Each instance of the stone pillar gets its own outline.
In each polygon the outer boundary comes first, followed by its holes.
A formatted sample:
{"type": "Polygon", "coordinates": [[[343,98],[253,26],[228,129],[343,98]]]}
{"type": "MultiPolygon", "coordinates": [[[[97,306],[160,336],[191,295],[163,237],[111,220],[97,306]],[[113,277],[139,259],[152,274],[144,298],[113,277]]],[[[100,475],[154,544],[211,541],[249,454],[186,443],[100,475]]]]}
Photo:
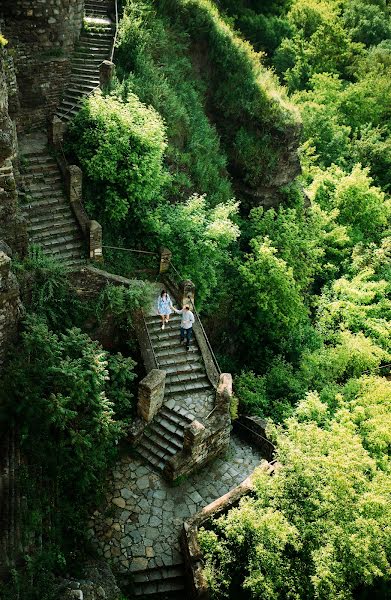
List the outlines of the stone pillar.
{"type": "Polygon", "coordinates": [[[197,448],[201,448],[200,447],[204,438],[205,430],[205,426],[197,420],[194,420],[185,428],[184,433],[184,439],[183,446],[184,450],[190,451],[193,455],[197,453],[197,448]]]}
{"type": "Polygon", "coordinates": [[[60,146],[62,144],[64,136],[66,129],[66,125],[58,116],[54,116],[52,120],[51,128],[50,133],[50,142],[55,148],[60,146]]]}
{"type": "Polygon", "coordinates": [[[159,274],[164,273],[168,271],[170,266],[170,264],[172,257],[172,252],[168,249],[164,247],[160,248],[160,259],[159,274]]]}
{"type": "Polygon", "coordinates": [[[191,311],[192,309],[192,305],[194,304],[195,292],[195,286],[191,280],[186,280],[182,282],[181,282],[182,304],[182,306],[187,305],[189,305],[191,311]]]}
{"type": "Polygon", "coordinates": [[[138,403],[137,407],[139,416],[143,418],[146,422],[150,422],[163,404],[165,385],[166,372],[158,369],[152,369],[144,379],[139,383],[138,394],[138,403]]]}
{"type": "Polygon", "coordinates": [[[215,403],[217,411],[229,414],[230,412],[230,405],[233,393],[232,390],[232,376],[229,372],[220,374],[219,383],[216,392],[216,403],[215,403]]]}
{"type": "Polygon", "coordinates": [[[102,227],[96,220],[91,220],[89,224],[89,253],[90,259],[94,260],[97,262],[103,261],[102,236],[102,227]]]}
{"type": "Polygon", "coordinates": [[[69,199],[71,203],[77,202],[81,203],[82,199],[82,172],[80,168],[75,165],[70,165],[68,169],[68,183],[69,199]]]}
{"type": "Polygon", "coordinates": [[[20,309],[19,287],[15,277],[10,271],[11,260],[4,252],[0,251],[0,370],[6,354],[10,346],[14,343],[17,333],[17,327],[20,309]]]}
{"type": "Polygon", "coordinates": [[[103,89],[109,85],[112,79],[114,73],[115,67],[114,63],[108,60],[104,60],[100,65],[99,70],[100,88],[103,89]]]}

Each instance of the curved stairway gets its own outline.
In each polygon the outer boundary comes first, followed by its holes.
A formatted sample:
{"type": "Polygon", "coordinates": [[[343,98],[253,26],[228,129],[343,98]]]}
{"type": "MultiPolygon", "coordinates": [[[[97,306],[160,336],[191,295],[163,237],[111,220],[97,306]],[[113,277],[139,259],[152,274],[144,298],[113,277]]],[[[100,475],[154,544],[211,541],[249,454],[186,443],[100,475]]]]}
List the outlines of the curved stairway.
{"type": "Polygon", "coordinates": [[[109,59],[113,42],[114,32],[114,26],[108,14],[111,4],[106,0],[85,0],[85,24],[80,36],[79,41],[71,60],[71,75],[62,101],[56,112],[56,116],[66,123],[78,112],[83,98],[90,94],[95,88],[99,87],[99,67],[103,60],[109,59]]]}
{"type": "Polygon", "coordinates": [[[184,430],[195,418],[201,418],[210,410],[214,396],[214,389],[206,374],[202,356],[194,336],[188,351],[180,341],[179,329],[180,323],[180,315],[171,316],[169,324],[161,331],[161,317],[152,315],[145,318],[146,323],[159,368],[166,371],[165,397],[163,405],[151,423],[146,429],[137,447],[139,454],[159,471],[163,471],[168,460],[183,448],[184,430]]]}

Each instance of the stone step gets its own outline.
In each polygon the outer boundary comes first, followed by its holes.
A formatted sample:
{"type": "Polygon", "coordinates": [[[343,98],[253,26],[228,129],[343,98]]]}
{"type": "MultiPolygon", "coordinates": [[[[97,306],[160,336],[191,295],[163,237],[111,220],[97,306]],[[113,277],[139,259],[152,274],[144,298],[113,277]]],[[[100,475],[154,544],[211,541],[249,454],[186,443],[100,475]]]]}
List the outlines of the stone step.
{"type": "Polygon", "coordinates": [[[37,192],[31,192],[26,188],[25,194],[26,200],[25,200],[28,205],[36,208],[47,202],[53,201],[53,203],[63,202],[65,205],[66,201],[64,191],[60,189],[56,190],[52,190],[48,189],[37,192]]]}
{"type": "Polygon", "coordinates": [[[167,360],[173,361],[186,358],[188,360],[192,361],[196,356],[197,360],[200,356],[198,348],[191,344],[189,350],[186,350],[186,347],[178,342],[178,346],[167,346],[160,348],[154,348],[156,356],[160,365],[161,359],[165,365],[167,360]]]}
{"type": "MultiPolygon", "coordinates": [[[[176,349],[181,347],[181,343],[179,334],[176,336],[168,337],[164,339],[160,339],[156,340],[153,341],[153,344],[155,352],[164,349],[176,349]]],[[[193,345],[194,347],[194,342],[191,342],[193,345]]]]}
{"type": "Polygon", "coordinates": [[[64,122],[68,122],[69,121],[78,113],[78,109],[77,107],[70,109],[71,110],[67,109],[62,110],[61,106],[57,109],[56,116],[59,118],[64,122]]]}
{"type": "MultiPolygon", "coordinates": [[[[56,209],[51,211],[50,217],[50,221],[53,223],[71,222],[74,223],[74,217],[72,212],[69,206],[60,207],[56,207],[56,209]]],[[[28,212],[23,213],[25,217],[28,221],[31,228],[34,228],[35,225],[40,225],[43,221],[42,214],[31,214],[28,212]]]]}
{"type": "Polygon", "coordinates": [[[39,197],[48,192],[63,192],[62,179],[58,176],[56,177],[52,176],[48,178],[44,177],[42,182],[36,182],[34,178],[25,179],[26,187],[26,192],[28,192],[30,196],[35,197],[39,197]]]}
{"type": "Polygon", "coordinates": [[[188,384],[180,383],[174,383],[166,386],[165,391],[165,397],[168,398],[177,395],[191,396],[192,393],[199,392],[212,388],[209,381],[206,377],[202,377],[204,378],[192,382],[188,384]]]}
{"type": "Polygon", "coordinates": [[[159,471],[163,471],[165,464],[160,458],[143,445],[143,437],[142,439],[137,447],[137,451],[141,457],[154,467],[158,469],[159,471]]]}
{"type": "Polygon", "coordinates": [[[169,326],[165,326],[165,328],[163,331],[161,328],[154,331],[149,331],[150,337],[153,344],[166,341],[180,341],[180,330],[178,324],[169,326]]]}
{"type": "Polygon", "coordinates": [[[184,428],[177,426],[170,421],[166,419],[158,413],[153,422],[153,427],[154,431],[160,435],[170,439],[170,443],[179,446],[183,447],[184,428]]]}
{"type": "Polygon", "coordinates": [[[172,455],[176,453],[176,449],[174,452],[170,452],[167,445],[163,446],[159,444],[156,444],[154,440],[149,437],[148,435],[144,435],[141,440],[140,444],[143,448],[147,448],[149,452],[155,455],[156,458],[165,463],[172,455]]]}
{"type": "Polygon", "coordinates": [[[83,75],[79,74],[72,74],[70,80],[70,84],[72,88],[90,90],[95,88],[99,86],[99,79],[96,73],[90,76],[86,74],[83,75]]]}
{"type": "Polygon", "coordinates": [[[153,428],[149,429],[144,432],[143,437],[151,443],[155,448],[160,449],[163,453],[163,455],[172,456],[176,454],[181,448],[171,443],[169,439],[163,437],[157,432],[153,428]]]}
{"type": "Polygon", "coordinates": [[[175,437],[168,434],[167,430],[159,426],[159,424],[153,421],[149,427],[145,430],[144,434],[152,440],[159,446],[163,448],[167,448],[168,452],[172,454],[175,454],[182,449],[183,445],[181,441],[175,437]]]}
{"type": "MultiPolygon", "coordinates": [[[[153,315],[145,315],[145,320],[147,324],[161,323],[161,318],[159,315],[155,314],[153,315]]],[[[177,314],[172,314],[170,317],[170,321],[175,321],[175,320],[179,321],[181,318],[181,316],[177,314]]]]}
{"type": "Polygon", "coordinates": [[[46,219],[48,220],[33,225],[29,224],[28,229],[29,236],[31,237],[39,243],[39,240],[51,236],[59,236],[64,237],[75,233],[75,223],[70,213],[68,219],[58,220],[46,219]]]}
{"type": "Polygon", "coordinates": [[[185,572],[183,564],[174,564],[168,566],[155,568],[142,571],[133,571],[132,575],[133,581],[133,593],[136,598],[153,598],[158,599],[179,598],[186,600],[185,585],[185,572]]]}
{"type": "Polygon", "coordinates": [[[61,248],[68,250],[79,248],[82,241],[81,235],[79,236],[76,232],[66,233],[61,233],[61,230],[57,233],[54,227],[51,232],[45,233],[40,234],[42,235],[34,235],[32,238],[32,242],[36,241],[37,244],[44,246],[54,252],[55,251],[61,252],[61,248]]]}
{"type": "Polygon", "coordinates": [[[201,372],[199,371],[205,372],[204,366],[202,362],[197,362],[191,361],[179,363],[175,361],[169,365],[165,364],[164,367],[160,362],[160,368],[166,372],[167,376],[172,375],[177,375],[181,374],[190,373],[201,372]]]}
{"type": "Polygon", "coordinates": [[[186,411],[182,411],[178,410],[174,407],[171,407],[171,405],[163,404],[159,412],[159,416],[160,416],[167,420],[172,422],[176,426],[183,428],[188,425],[194,420],[194,416],[186,411]]]}
{"type": "Polygon", "coordinates": [[[193,383],[197,382],[206,377],[205,371],[202,367],[198,369],[185,371],[180,373],[171,372],[166,374],[166,386],[179,383],[184,384],[189,388],[192,388],[193,383]]]}
{"type": "Polygon", "coordinates": [[[27,204],[22,207],[22,215],[33,223],[43,219],[50,209],[51,214],[63,213],[69,214],[70,205],[64,200],[63,196],[56,197],[55,196],[27,204]]]}

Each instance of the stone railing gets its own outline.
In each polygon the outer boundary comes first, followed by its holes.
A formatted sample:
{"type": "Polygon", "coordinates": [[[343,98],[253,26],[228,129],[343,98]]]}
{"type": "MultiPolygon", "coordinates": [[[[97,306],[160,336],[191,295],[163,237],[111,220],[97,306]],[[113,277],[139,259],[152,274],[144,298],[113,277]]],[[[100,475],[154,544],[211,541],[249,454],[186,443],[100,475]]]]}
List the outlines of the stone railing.
{"type": "MultiPolygon", "coordinates": [[[[193,600],[209,600],[210,594],[208,585],[203,568],[203,556],[198,539],[198,533],[199,529],[212,519],[227,513],[232,508],[238,505],[241,498],[250,494],[253,492],[253,485],[252,476],[250,476],[239,485],[226,494],[222,496],[191,517],[188,521],[184,522],[180,540],[184,558],[188,591],[187,598],[193,600]]],[[[272,476],[275,472],[276,464],[266,462],[260,467],[272,476]]]]}
{"type": "Polygon", "coordinates": [[[230,374],[221,374],[219,384],[217,388],[215,406],[211,414],[204,421],[194,420],[185,428],[183,449],[171,458],[166,464],[164,474],[169,480],[173,481],[196,470],[223,452],[228,449],[231,429],[230,406],[232,395],[232,378],[230,374]]]}
{"type": "Polygon", "coordinates": [[[77,166],[68,164],[62,147],[62,143],[66,125],[57,116],[53,116],[52,127],[50,141],[56,152],[56,158],[64,180],[67,196],[73,212],[87,243],[89,259],[98,262],[103,261],[103,254],[102,227],[97,221],[89,219],[84,207],[82,199],[82,170],[77,166]]]}

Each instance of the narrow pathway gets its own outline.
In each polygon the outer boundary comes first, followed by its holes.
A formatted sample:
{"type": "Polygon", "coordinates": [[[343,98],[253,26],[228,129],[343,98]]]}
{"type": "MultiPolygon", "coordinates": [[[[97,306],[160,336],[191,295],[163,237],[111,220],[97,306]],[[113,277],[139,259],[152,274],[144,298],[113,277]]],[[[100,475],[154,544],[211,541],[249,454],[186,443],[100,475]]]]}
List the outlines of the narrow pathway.
{"type": "Polygon", "coordinates": [[[262,460],[260,452],[241,440],[236,436],[232,436],[227,456],[216,459],[205,469],[191,476],[180,485],[175,487],[164,481],[162,477],[139,459],[126,456],[116,465],[111,478],[111,488],[104,505],[94,513],[91,524],[90,534],[95,546],[122,576],[124,582],[134,580],[133,594],[137,597],[147,597],[156,593],[161,598],[185,598],[182,591],[184,586],[182,559],[179,546],[179,535],[184,520],[243,481],[262,460]]]}
{"type": "Polygon", "coordinates": [[[146,320],[147,326],[158,364],[159,368],[166,371],[166,381],[164,401],[163,406],[145,432],[137,448],[142,457],[159,470],[163,470],[167,461],[183,448],[184,428],[195,419],[203,420],[212,409],[214,404],[215,390],[207,377],[201,353],[194,336],[188,351],[180,341],[180,315],[172,315],[164,330],[161,330],[161,318],[156,315],[147,315],[146,320]]]}
{"type": "Polygon", "coordinates": [[[71,60],[71,76],[62,101],[55,114],[63,121],[68,122],[78,111],[83,98],[100,85],[99,68],[102,61],[109,58],[113,42],[114,26],[108,14],[108,10],[111,3],[107,0],[86,0],[84,26],[80,36],[79,41],[71,60]]]}
{"type": "Polygon", "coordinates": [[[21,207],[22,214],[26,220],[29,239],[30,244],[34,244],[40,246],[45,254],[59,259],[68,266],[73,266],[81,264],[86,260],[86,253],[82,233],[76,221],[63,187],[62,176],[56,160],[49,152],[47,135],[38,131],[21,137],[19,141],[19,149],[21,158],[22,186],[24,192],[19,192],[23,203],[21,207]]]}

